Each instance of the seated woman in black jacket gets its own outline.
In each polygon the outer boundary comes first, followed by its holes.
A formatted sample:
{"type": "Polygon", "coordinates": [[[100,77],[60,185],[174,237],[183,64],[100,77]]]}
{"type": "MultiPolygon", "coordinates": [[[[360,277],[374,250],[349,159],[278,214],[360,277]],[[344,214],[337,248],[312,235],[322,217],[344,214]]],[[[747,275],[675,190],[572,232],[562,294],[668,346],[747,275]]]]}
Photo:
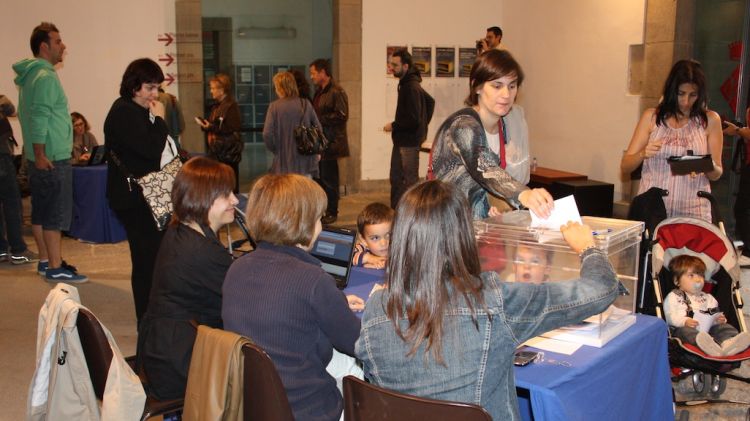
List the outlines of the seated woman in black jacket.
{"type": "Polygon", "coordinates": [[[207,158],[199,157],[190,160],[182,168],[175,179],[172,194],[174,211],[171,223],[162,241],[156,260],[153,282],[148,308],[140,327],[138,350],[138,357],[148,377],[150,389],[148,393],[158,399],[176,399],[184,396],[196,329],[190,325],[190,320],[216,328],[221,328],[222,287],[225,275],[232,261],[231,257],[217,237],[217,230],[234,220],[234,207],[239,202],[232,192],[234,185],[234,174],[229,166],[207,158]]]}

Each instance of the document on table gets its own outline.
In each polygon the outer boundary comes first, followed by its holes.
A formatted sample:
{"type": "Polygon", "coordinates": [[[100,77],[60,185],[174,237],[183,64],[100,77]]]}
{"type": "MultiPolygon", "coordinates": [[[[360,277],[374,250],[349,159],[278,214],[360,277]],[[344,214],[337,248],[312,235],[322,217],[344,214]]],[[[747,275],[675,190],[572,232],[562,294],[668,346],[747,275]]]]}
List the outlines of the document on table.
{"type": "Polygon", "coordinates": [[[545,219],[539,217],[532,212],[530,212],[532,220],[531,227],[545,229],[551,231],[548,233],[542,232],[539,239],[540,244],[555,238],[560,238],[560,227],[570,221],[582,223],[579,211],[573,195],[568,196],[554,201],[554,208],[550,216],[545,219]]]}
{"type": "Polygon", "coordinates": [[[580,348],[582,344],[547,338],[539,336],[528,340],[523,345],[529,346],[547,351],[568,355],[571,355],[580,348]]]}

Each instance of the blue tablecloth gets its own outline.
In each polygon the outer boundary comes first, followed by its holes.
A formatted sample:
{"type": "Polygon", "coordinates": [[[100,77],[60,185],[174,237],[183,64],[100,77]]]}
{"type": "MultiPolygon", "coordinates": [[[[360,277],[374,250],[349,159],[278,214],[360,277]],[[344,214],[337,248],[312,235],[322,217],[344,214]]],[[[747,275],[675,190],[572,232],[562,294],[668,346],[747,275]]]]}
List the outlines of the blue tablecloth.
{"type": "Polygon", "coordinates": [[[73,167],[73,216],[69,232],[71,236],[75,237],[81,240],[96,243],[117,243],[127,238],[124,228],[114,213],[109,207],[106,195],[107,187],[107,165],[89,167],[73,167]]]}
{"type": "MultiPolygon", "coordinates": [[[[602,348],[583,346],[570,356],[545,351],[545,362],[515,368],[516,381],[520,411],[523,419],[540,421],[563,420],[673,420],[672,392],[667,354],[667,326],[661,319],[638,314],[636,323],[602,348]],[[550,363],[550,359],[564,364],[550,363]]],[[[345,292],[366,299],[374,283],[381,281],[385,271],[359,268],[352,268],[349,284],[345,292]]]]}

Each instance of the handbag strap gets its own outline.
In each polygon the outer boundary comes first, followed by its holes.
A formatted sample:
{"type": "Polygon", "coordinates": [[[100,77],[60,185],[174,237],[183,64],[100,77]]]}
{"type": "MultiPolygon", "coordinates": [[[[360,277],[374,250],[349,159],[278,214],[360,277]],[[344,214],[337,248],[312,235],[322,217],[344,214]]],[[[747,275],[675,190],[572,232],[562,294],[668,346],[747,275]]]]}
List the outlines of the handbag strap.
{"type": "Polygon", "coordinates": [[[303,125],[306,108],[306,103],[305,105],[306,100],[302,98],[300,98],[301,103],[302,107],[302,112],[299,124],[297,125],[299,126],[303,125]]]}
{"type": "Polygon", "coordinates": [[[121,161],[115,152],[110,148],[108,148],[107,152],[110,158],[125,176],[126,182],[128,183],[128,187],[129,191],[132,191],[132,186],[136,179],[133,175],[121,161]]]}

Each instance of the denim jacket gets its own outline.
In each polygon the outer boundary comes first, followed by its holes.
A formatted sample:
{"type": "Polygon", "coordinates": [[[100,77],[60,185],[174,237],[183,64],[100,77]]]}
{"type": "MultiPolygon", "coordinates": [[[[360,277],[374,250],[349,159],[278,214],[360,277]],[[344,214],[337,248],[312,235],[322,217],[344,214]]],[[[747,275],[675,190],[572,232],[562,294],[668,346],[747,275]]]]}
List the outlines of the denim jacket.
{"type": "MultiPolygon", "coordinates": [[[[435,361],[431,353],[425,354],[424,342],[415,354],[407,357],[410,346],[397,335],[392,322],[385,314],[385,290],[377,291],[368,302],[363,316],[361,334],[355,346],[356,356],[363,361],[366,377],[374,384],[403,393],[429,398],[478,404],[485,408],[495,420],[520,420],[517,402],[512,364],[514,351],[521,343],[544,332],[576,322],[605,310],[617,298],[619,282],[603,251],[589,248],[583,255],[579,280],[538,284],[500,282],[496,272],[483,272],[485,309],[477,310],[475,325],[463,298],[457,298],[444,313],[442,347],[443,365],[435,361]]],[[[409,322],[400,318],[401,331],[406,331],[409,322]]]]}

